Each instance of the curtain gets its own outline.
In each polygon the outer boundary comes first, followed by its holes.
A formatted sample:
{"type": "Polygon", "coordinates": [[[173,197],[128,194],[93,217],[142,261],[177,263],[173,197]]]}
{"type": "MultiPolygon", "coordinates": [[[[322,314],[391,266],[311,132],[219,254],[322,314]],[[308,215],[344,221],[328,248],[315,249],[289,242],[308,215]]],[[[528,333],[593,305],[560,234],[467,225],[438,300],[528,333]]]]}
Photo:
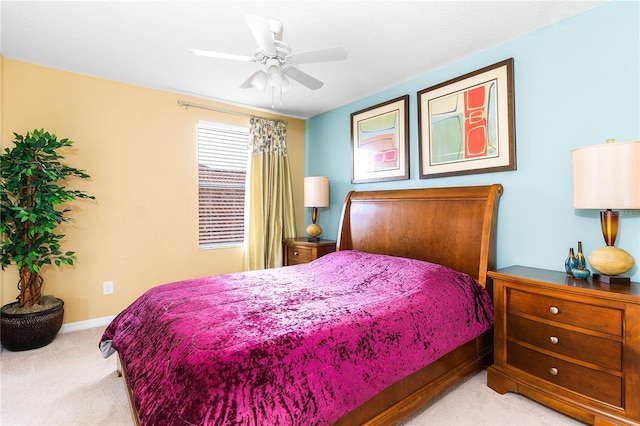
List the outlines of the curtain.
{"type": "Polygon", "coordinates": [[[286,122],[254,117],[250,118],[250,146],[251,150],[246,194],[245,249],[245,269],[253,270],[277,267],[283,264],[282,238],[293,238],[295,234],[295,223],[290,169],[286,146],[286,122]]]}

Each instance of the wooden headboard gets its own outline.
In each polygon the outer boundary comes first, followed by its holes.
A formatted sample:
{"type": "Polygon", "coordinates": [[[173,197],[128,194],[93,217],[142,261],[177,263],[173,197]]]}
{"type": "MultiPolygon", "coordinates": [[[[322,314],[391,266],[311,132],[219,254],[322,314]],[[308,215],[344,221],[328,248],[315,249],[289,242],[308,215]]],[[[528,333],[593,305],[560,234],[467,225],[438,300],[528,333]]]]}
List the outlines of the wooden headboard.
{"type": "Polygon", "coordinates": [[[347,194],[343,208],[338,235],[337,250],[353,250],[418,259],[444,265],[468,274],[485,287],[487,276],[487,271],[495,267],[496,243],[496,227],[499,199],[503,191],[502,184],[483,186],[370,191],[352,191],[347,194]]]}

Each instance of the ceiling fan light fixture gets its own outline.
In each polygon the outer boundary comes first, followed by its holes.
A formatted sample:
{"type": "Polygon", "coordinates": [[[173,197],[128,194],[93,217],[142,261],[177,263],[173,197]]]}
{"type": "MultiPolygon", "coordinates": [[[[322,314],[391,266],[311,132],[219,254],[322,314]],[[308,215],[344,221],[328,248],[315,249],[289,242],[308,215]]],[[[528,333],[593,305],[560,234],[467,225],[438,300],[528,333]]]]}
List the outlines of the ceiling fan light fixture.
{"type": "Polygon", "coordinates": [[[273,86],[276,87],[281,85],[282,83],[282,77],[283,77],[281,73],[280,67],[279,67],[275,65],[270,65],[266,73],[267,82],[269,86],[273,86]]]}

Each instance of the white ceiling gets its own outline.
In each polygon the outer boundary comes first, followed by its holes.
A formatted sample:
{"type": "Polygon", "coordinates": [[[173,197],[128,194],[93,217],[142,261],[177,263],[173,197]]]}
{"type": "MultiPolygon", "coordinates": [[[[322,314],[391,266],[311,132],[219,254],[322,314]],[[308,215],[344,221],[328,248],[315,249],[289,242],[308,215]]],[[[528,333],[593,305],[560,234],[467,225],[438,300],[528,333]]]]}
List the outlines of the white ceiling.
{"type": "Polygon", "coordinates": [[[342,46],[350,53],[346,61],[299,65],[299,69],[324,82],[323,88],[313,91],[294,82],[291,89],[283,95],[282,105],[276,103],[274,112],[292,117],[307,118],[355,101],[466,57],[580,13],[604,3],[599,1],[309,1],[13,1],[1,0],[0,5],[1,26],[0,51],[7,58],[150,88],[158,89],[271,111],[271,93],[239,88],[240,84],[259,68],[259,64],[193,56],[188,49],[195,48],[253,56],[256,43],[245,21],[245,15],[251,14],[283,21],[283,40],[296,52],[342,46]]]}

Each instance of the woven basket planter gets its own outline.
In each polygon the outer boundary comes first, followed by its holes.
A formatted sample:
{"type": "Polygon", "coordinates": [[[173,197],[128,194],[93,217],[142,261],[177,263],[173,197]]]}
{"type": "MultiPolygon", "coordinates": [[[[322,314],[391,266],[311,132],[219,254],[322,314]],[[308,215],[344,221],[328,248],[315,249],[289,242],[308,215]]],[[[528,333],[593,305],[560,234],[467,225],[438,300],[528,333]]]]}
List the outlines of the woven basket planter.
{"type": "Polygon", "coordinates": [[[7,308],[18,304],[18,302],[11,303],[2,307],[0,318],[0,339],[3,347],[12,351],[21,351],[39,348],[47,345],[52,342],[58,333],[62,325],[64,313],[64,302],[60,299],[54,298],[50,296],[45,296],[56,301],[55,306],[49,309],[38,312],[24,313],[10,313],[6,312],[7,308]]]}

